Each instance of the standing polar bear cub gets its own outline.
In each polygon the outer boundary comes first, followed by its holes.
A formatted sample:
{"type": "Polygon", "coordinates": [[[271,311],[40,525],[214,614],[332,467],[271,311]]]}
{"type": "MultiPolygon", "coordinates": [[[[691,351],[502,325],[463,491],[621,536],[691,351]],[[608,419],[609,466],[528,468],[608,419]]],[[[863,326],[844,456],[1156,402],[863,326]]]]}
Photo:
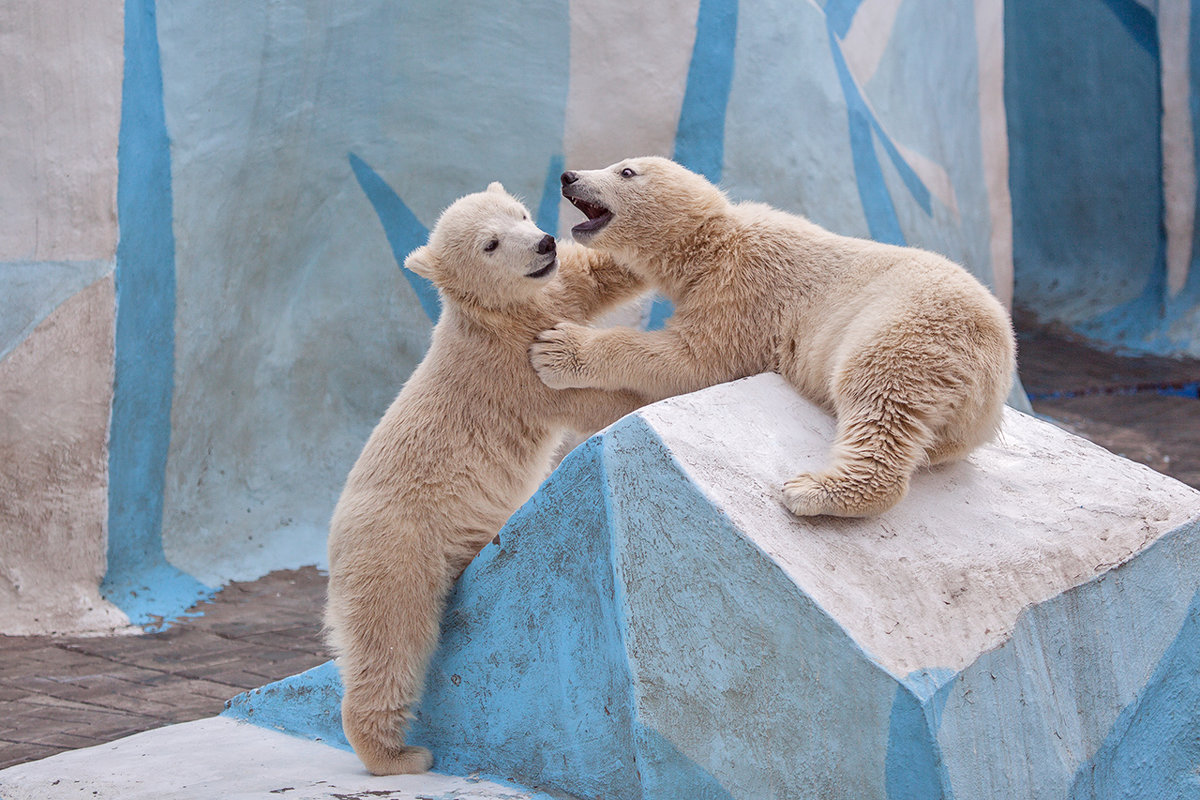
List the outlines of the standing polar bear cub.
{"type": "Polygon", "coordinates": [[[345,735],[367,768],[375,774],[422,772],[432,765],[429,750],[405,745],[402,730],[422,690],[426,668],[437,643],[444,604],[455,578],[537,487],[566,428],[587,434],[609,424],[645,402],[631,393],[584,390],[555,391],[544,386],[529,365],[526,350],[537,333],[562,319],[585,321],[643,289],[642,282],[617,267],[610,257],[569,244],[556,253],[555,239],[537,229],[525,208],[496,182],[487,191],[461,198],[442,213],[425,245],[409,254],[404,265],[438,285],[443,307],[428,352],[371,435],[348,478],[333,515],[328,546],[330,568],[325,622],[329,641],[337,656],[344,687],[342,718],[345,735]]]}
{"type": "Polygon", "coordinates": [[[960,458],[996,434],[1015,363],[1015,342],[1007,313],[990,292],[960,266],[929,252],[832,234],[808,220],[758,203],[732,203],[707,180],[663,158],[635,158],[598,170],[562,173],[563,195],[588,217],[572,230],[577,241],[616,258],[674,300],[675,310],[665,329],[649,333],[617,328],[597,330],[566,322],[542,333],[530,351],[531,361],[546,385],[562,389],[582,387],[634,390],[659,399],[765,371],[777,371],[803,395],[837,414],[837,432],[829,465],[823,471],[799,474],[783,486],[783,503],[796,515],[867,516],[889,509],[904,496],[915,468],[960,458]]]}

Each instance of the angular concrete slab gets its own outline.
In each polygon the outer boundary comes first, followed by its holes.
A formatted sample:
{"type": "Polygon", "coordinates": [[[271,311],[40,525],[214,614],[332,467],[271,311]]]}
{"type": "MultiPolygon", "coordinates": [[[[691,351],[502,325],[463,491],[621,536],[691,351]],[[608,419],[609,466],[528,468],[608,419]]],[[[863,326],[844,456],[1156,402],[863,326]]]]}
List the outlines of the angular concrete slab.
{"type": "MultiPolygon", "coordinates": [[[[438,769],[459,775],[477,771],[577,797],[823,798],[1038,798],[1107,798],[1136,787],[1143,797],[1195,797],[1200,691],[1200,493],[1028,416],[1008,411],[1001,439],[960,464],[918,474],[909,497],[891,512],[872,520],[793,519],[779,504],[779,486],[794,472],[823,464],[834,422],[770,374],[666,401],[631,416],[577,448],[468,569],[456,590],[411,739],[433,748],[438,769]]],[[[227,712],[297,733],[338,741],[336,675],[331,664],[237,700],[227,712]]]]}
{"type": "Polygon", "coordinates": [[[371,777],[352,753],[228,719],[219,717],[161,728],[100,746],[70,752],[0,771],[0,795],[6,800],[66,800],[73,797],[93,800],[214,800],[218,798],[245,800],[364,800],[381,797],[390,800],[550,800],[548,796],[472,777],[457,777],[431,773],[413,776],[371,777]]]}

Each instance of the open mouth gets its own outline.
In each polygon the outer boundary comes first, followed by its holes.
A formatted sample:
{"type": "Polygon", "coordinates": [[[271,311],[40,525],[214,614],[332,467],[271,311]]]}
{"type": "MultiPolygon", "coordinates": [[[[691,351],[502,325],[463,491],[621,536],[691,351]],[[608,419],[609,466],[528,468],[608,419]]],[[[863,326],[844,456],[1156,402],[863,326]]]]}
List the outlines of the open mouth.
{"type": "Polygon", "coordinates": [[[548,276],[554,272],[558,265],[557,258],[553,258],[545,267],[526,274],[527,278],[537,279],[548,276]]]}
{"type": "Polygon", "coordinates": [[[566,198],[577,208],[586,215],[587,220],[573,227],[572,232],[576,235],[582,234],[587,235],[594,234],[602,228],[612,219],[613,215],[609,209],[572,197],[566,198]]]}

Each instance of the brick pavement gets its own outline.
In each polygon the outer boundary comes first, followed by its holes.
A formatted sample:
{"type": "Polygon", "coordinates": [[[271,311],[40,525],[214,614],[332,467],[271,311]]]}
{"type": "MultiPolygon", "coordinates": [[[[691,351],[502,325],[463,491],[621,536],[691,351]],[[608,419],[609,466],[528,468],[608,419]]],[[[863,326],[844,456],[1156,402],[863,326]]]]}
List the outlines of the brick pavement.
{"type": "Polygon", "coordinates": [[[230,584],[209,601],[190,610],[201,615],[184,619],[165,631],[148,635],[80,638],[0,636],[0,768],[49,756],[61,751],[100,744],[149,729],[219,714],[226,700],[243,691],[304,670],[329,660],[318,633],[326,579],[312,567],[276,572],[256,581],[230,584]]]}
{"type": "Polygon", "coordinates": [[[1092,349],[1080,339],[1058,326],[1037,326],[1028,317],[1018,314],[1020,375],[1036,412],[1052,418],[1065,428],[1108,449],[1200,489],[1200,400],[1194,396],[1176,396],[1153,389],[1154,384],[1194,385],[1200,378],[1200,360],[1157,357],[1124,357],[1092,349]]]}

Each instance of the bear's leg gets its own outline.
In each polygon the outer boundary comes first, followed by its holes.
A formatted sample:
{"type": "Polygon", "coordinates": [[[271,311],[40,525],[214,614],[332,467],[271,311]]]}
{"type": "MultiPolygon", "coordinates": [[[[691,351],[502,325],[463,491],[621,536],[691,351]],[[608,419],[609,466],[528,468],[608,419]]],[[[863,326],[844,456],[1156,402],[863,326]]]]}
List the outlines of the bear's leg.
{"type": "Polygon", "coordinates": [[[428,749],[417,746],[404,745],[401,727],[411,715],[407,710],[358,708],[358,697],[348,692],[342,704],[342,724],[348,740],[364,765],[373,775],[409,774],[427,772],[432,765],[432,755],[428,749]]]}
{"type": "Polygon", "coordinates": [[[404,558],[388,562],[359,563],[363,571],[350,577],[337,574],[343,570],[331,570],[329,624],[345,691],[342,704],[342,722],[347,739],[369,771],[377,775],[424,772],[430,768],[433,759],[428,749],[404,745],[403,731],[422,692],[426,668],[438,641],[441,617],[449,588],[445,559],[439,554],[423,559],[407,552],[404,558]]]}
{"type": "Polygon", "coordinates": [[[798,516],[828,515],[846,517],[862,517],[882,513],[900,501],[907,492],[911,475],[918,465],[924,461],[926,449],[932,438],[929,428],[908,408],[893,398],[881,397],[864,407],[839,410],[837,436],[833,447],[831,463],[824,471],[798,474],[783,486],[783,502],[788,509],[798,516]]]}
{"type": "Polygon", "coordinates": [[[1002,423],[1004,402],[1007,396],[1006,381],[997,381],[989,393],[981,390],[975,403],[964,404],[946,425],[939,430],[927,453],[928,463],[933,466],[960,460],[980,446],[995,438],[1002,423]]]}

